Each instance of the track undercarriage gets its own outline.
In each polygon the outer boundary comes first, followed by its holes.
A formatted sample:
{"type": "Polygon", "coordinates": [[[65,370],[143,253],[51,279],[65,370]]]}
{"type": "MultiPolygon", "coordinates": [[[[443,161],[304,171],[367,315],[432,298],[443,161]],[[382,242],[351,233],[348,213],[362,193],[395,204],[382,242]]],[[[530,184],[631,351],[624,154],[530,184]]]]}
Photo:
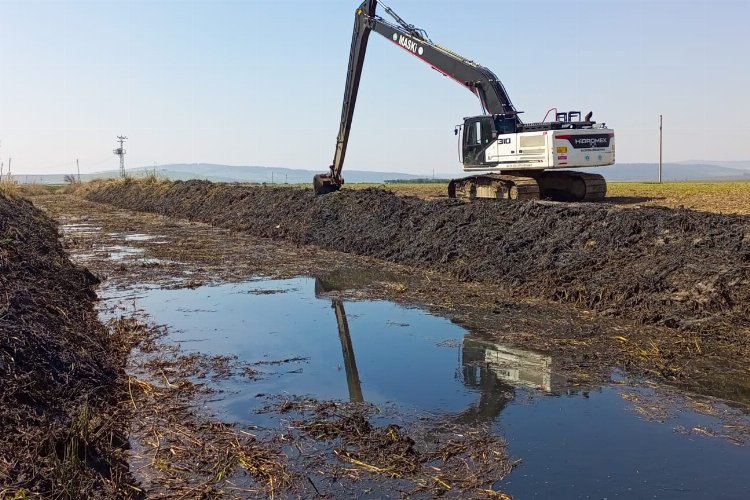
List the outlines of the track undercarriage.
{"type": "Polygon", "coordinates": [[[492,173],[473,176],[452,180],[449,184],[448,191],[449,197],[472,200],[478,198],[504,199],[515,200],[528,200],[549,199],[557,201],[594,201],[603,199],[606,194],[606,182],[602,175],[570,171],[545,171],[541,172],[518,172],[511,174],[492,173]]]}

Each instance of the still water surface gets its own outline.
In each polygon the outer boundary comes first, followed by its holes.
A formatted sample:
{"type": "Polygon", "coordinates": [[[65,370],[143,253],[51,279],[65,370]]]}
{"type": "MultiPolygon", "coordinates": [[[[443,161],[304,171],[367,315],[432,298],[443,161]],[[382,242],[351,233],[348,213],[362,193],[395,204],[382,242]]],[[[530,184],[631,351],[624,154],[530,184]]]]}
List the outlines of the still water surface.
{"type": "Polygon", "coordinates": [[[169,341],[179,342],[184,350],[215,354],[235,354],[248,363],[304,358],[279,365],[265,363],[257,366],[265,373],[258,381],[216,382],[224,392],[211,405],[226,420],[256,425],[266,417],[255,412],[266,401],[257,394],[289,395],[388,404],[409,412],[430,412],[466,424],[486,424],[508,441],[510,454],[523,462],[498,486],[518,498],[750,498],[750,446],[733,444],[727,440],[676,431],[701,426],[722,426],[718,419],[677,407],[665,422],[649,421],[638,415],[622,396],[625,391],[653,397],[652,389],[613,384],[586,392],[571,389],[555,372],[554,359],[547,354],[508,347],[480,337],[445,318],[387,301],[343,301],[330,296],[333,287],[323,281],[305,277],[286,280],[255,281],[187,289],[152,289],[138,292],[138,303],[156,323],[170,325],[169,341]]]}

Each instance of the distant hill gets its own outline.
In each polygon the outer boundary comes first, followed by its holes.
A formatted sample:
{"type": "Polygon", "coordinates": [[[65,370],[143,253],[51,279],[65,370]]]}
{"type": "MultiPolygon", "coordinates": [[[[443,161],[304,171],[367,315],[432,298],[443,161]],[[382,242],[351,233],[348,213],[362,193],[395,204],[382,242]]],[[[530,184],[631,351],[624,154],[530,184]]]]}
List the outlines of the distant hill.
{"type": "Polygon", "coordinates": [[[694,160],[686,160],[688,161],[677,162],[680,164],[709,164],[728,168],[744,170],[750,170],[750,161],[716,161],[694,160]]]}
{"type": "MultiPolygon", "coordinates": [[[[200,163],[193,164],[172,164],[143,168],[127,169],[128,175],[138,177],[154,172],[161,177],[172,180],[206,179],[215,182],[246,182],[287,184],[310,184],[314,174],[325,172],[324,168],[317,171],[300,169],[254,166],[235,166],[200,163]]],[[[750,180],[750,162],[734,162],[700,163],[696,161],[663,164],[663,181],[685,180],[750,180]],[[736,167],[725,166],[729,164],[736,167]]],[[[608,181],[657,181],[658,166],[654,163],[629,163],[589,170],[601,173],[608,181]]],[[[382,183],[387,180],[406,180],[423,179],[429,176],[394,172],[386,172],[351,170],[346,169],[343,174],[348,183],[382,183]]],[[[39,175],[20,175],[16,178],[21,182],[34,182],[50,184],[64,184],[64,174],[39,175]]],[[[112,170],[89,174],[82,174],[81,179],[85,181],[97,178],[115,178],[119,176],[119,171],[112,170]]],[[[436,178],[455,178],[467,175],[457,168],[454,172],[435,174],[436,178]]]]}
{"type": "MultiPolygon", "coordinates": [[[[679,163],[665,163],[663,166],[662,179],[666,181],[701,180],[750,180],[750,170],[722,166],[710,163],[695,163],[681,162],[679,163]]],[[[658,163],[632,163],[630,164],[619,164],[595,170],[603,175],[609,181],[654,181],[658,179],[658,163]]]]}
{"type": "MultiPolygon", "coordinates": [[[[311,183],[313,175],[326,172],[326,167],[316,171],[301,169],[254,166],[231,166],[200,163],[202,164],[177,164],[163,165],[156,170],[164,168],[167,173],[173,172],[178,175],[192,175],[196,178],[207,178],[211,181],[215,178],[228,179],[239,182],[254,182],[302,184],[311,183]]],[[[414,179],[421,178],[425,176],[395,172],[362,171],[346,169],[343,174],[346,181],[354,183],[366,182],[371,183],[381,183],[389,179],[414,179]]]]}
{"type": "MultiPolygon", "coordinates": [[[[254,166],[234,166],[213,164],[198,163],[194,164],[170,164],[144,168],[126,169],[127,174],[135,177],[142,176],[155,172],[158,176],[172,180],[204,179],[215,182],[242,182],[304,184],[311,184],[313,175],[326,172],[327,168],[322,168],[316,171],[300,169],[254,166]]],[[[345,181],[352,183],[382,183],[386,180],[395,179],[418,179],[426,176],[394,172],[361,171],[346,169],[344,174],[345,181]]],[[[36,182],[50,184],[58,184],[63,183],[65,174],[51,174],[40,176],[36,175],[18,176],[18,180],[22,182],[36,182]]],[[[94,179],[119,178],[119,171],[112,170],[89,174],[81,174],[81,180],[85,181],[94,179]]]]}

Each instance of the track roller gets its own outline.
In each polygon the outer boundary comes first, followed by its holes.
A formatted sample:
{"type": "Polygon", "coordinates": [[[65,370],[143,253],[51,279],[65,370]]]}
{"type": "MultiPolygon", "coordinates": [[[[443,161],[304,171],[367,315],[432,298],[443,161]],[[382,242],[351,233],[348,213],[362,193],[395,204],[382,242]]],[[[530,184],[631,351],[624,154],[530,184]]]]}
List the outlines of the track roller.
{"type": "Polygon", "coordinates": [[[540,189],[536,180],[530,177],[496,174],[487,174],[451,180],[448,187],[448,194],[450,198],[473,200],[479,198],[518,200],[538,200],[540,196],[540,189]]]}

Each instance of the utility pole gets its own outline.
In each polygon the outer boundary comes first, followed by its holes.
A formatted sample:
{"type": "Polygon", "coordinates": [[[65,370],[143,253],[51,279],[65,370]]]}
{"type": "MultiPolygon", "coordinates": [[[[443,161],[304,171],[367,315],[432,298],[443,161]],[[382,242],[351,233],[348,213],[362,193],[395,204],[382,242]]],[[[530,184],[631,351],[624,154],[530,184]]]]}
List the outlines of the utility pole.
{"type": "Polygon", "coordinates": [[[660,114],[659,138],[659,163],[658,182],[662,184],[662,167],[663,167],[662,163],[663,139],[662,141],[663,133],[663,115],[660,114]]]}
{"type": "Polygon", "coordinates": [[[120,144],[120,147],[113,150],[115,155],[119,156],[120,160],[120,176],[124,179],[125,175],[124,156],[126,151],[123,147],[123,142],[129,138],[122,136],[116,136],[120,144]]]}
{"type": "Polygon", "coordinates": [[[78,181],[79,183],[81,182],[80,171],[79,160],[77,157],[76,161],[77,167],[77,171],[78,181]]]}

